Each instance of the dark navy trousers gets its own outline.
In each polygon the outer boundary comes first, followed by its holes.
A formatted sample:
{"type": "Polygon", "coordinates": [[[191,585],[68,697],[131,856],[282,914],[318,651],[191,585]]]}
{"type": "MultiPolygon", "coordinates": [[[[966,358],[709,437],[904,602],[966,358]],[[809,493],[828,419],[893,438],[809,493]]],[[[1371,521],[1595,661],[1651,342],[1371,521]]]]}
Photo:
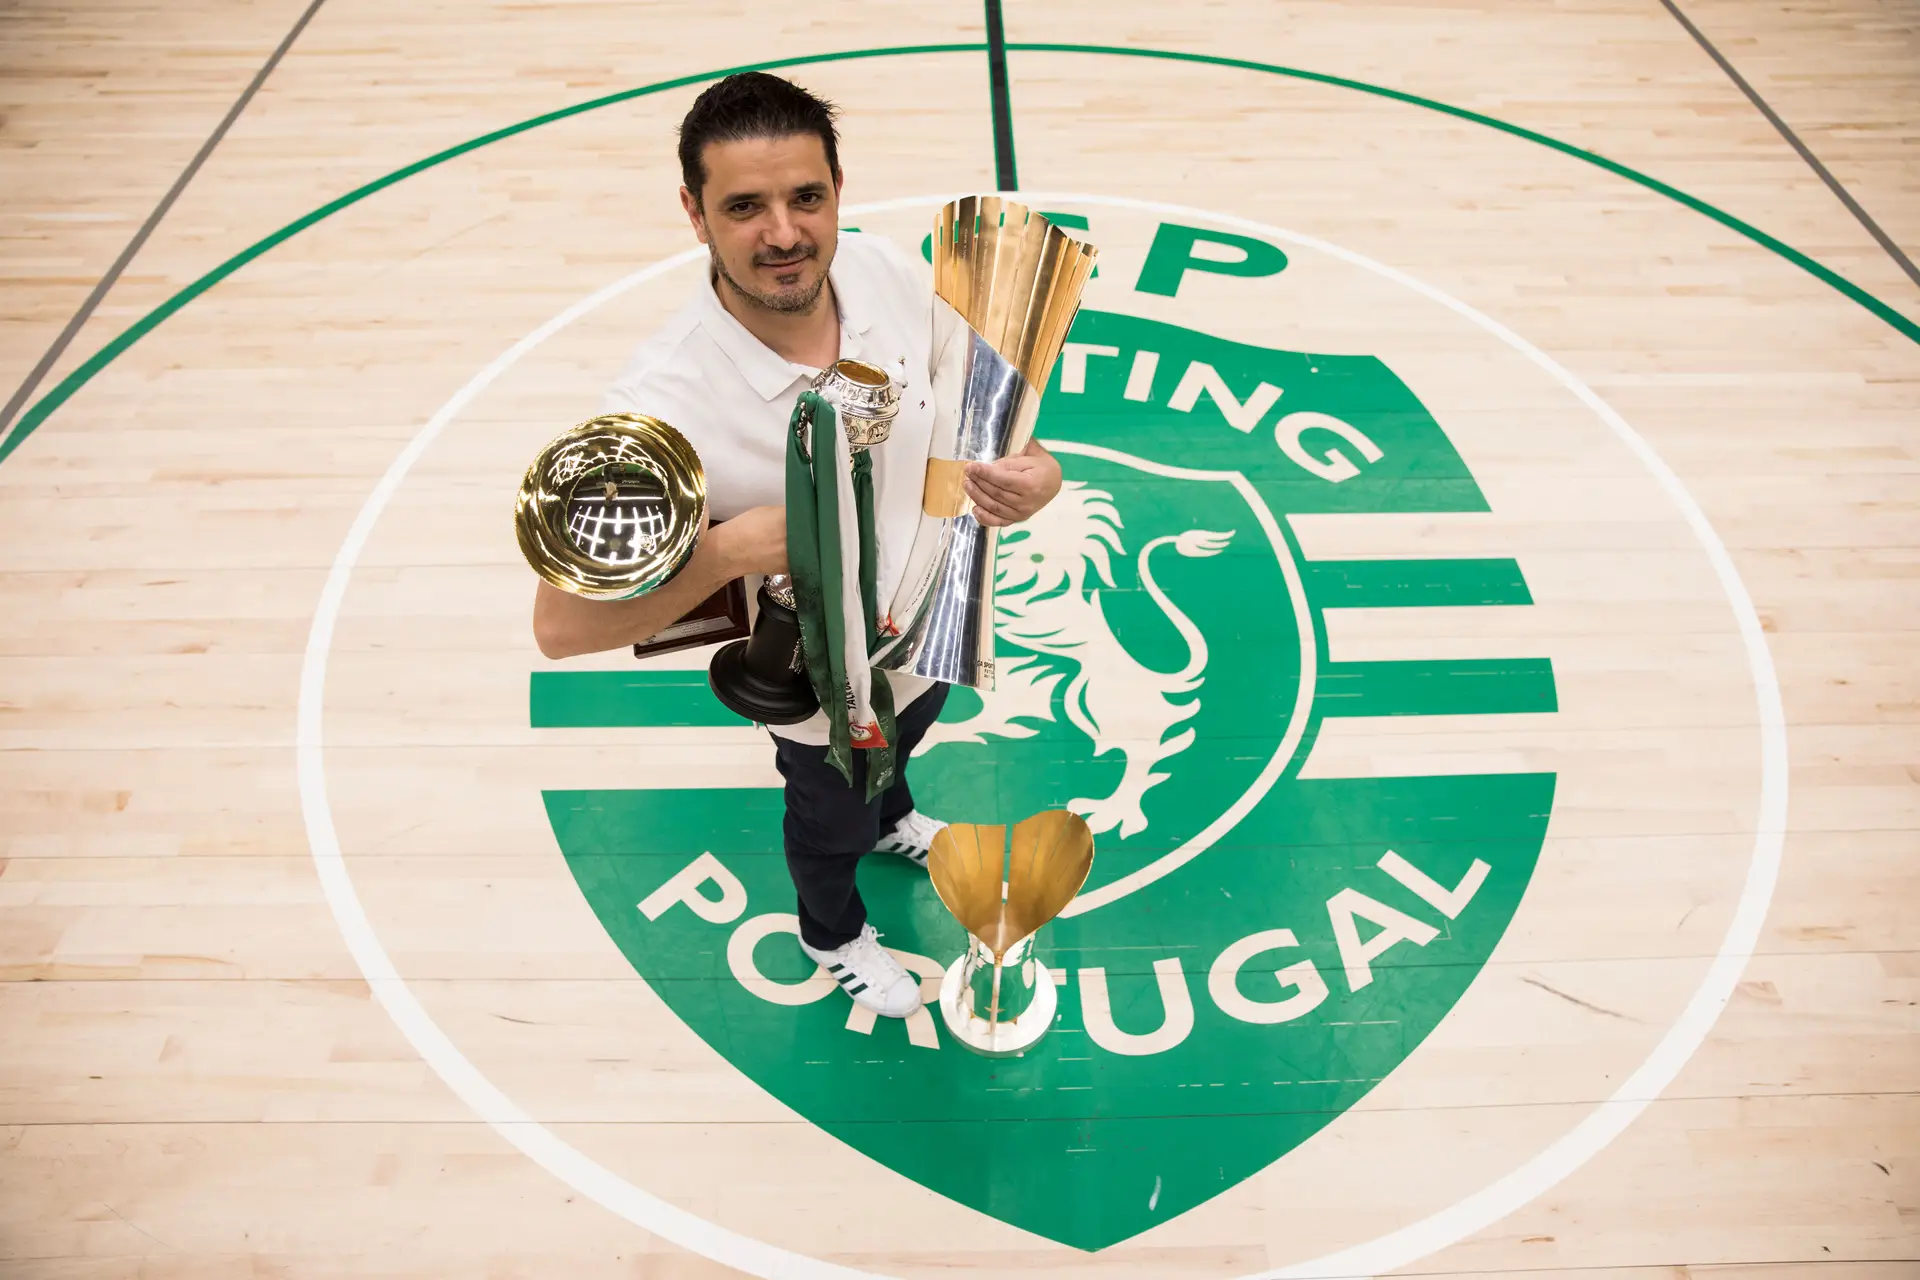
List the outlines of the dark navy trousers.
{"type": "Polygon", "coordinates": [[[800,935],[813,948],[829,951],[855,939],[866,922],[866,909],[856,886],[856,871],[860,859],[915,806],[907,780],[910,755],[937,718],[947,698],[948,685],[938,683],[897,715],[896,782],[872,801],[865,800],[866,751],[854,750],[854,782],[852,786],[827,762],[827,749],[775,737],[778,769],[785,780],[784,844],[788,867],[797,892],[800,935]]]}

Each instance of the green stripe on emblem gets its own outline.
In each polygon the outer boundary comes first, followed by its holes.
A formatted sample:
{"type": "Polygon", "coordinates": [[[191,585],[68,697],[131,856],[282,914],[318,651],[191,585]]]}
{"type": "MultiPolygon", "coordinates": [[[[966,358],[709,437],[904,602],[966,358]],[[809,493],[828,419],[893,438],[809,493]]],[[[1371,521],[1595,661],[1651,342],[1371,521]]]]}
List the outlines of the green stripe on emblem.
{"type": "Polygon", "coordinates": [[[1514,658],[1330,663],[1321,667],[1315,693],[1315,710],[1325,717],[1342,717],[1471,714],[1552,713],[1558,706],[1550,659],[1514,658]]]}
{"type": "Polygon", "coordinates": [[[1534,603],[1517,562],[1510,558],[1320,561],[1302,564],[1309,601],[1319,609],[1466,606],[1522,606],[1534,603]]]}
{"type": "Polygon", "coordinates": [[[531,677],[530,698],[531,725],[535,728],[695,727],[741,727],[744,722],[719,703],[711,693],[704,670],[674,670],[534,672],[531,677]]]}

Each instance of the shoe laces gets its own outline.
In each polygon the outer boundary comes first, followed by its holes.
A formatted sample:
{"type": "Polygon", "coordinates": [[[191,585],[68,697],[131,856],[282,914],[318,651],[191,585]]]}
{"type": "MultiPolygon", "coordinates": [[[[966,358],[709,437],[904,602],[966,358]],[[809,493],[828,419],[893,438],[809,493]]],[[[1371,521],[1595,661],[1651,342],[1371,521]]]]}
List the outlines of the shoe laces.
{"type": "Polygon", "coordinates": [[[898,977],[909,976],[904,967],[878,940],[883,936],[869,923],[849,946],[847,959],[850,966],[875,987],[889,985],[898,977]],[[884,978],[881,982],[874,982],[875,977],[884,978]]]}
{"type": "Polygon", "coordinates": [[[948,824],[922,814],[913,809],[899,821],[893,833],[893,841],[922,850],[929,850],[933,840],[948,824]]]}

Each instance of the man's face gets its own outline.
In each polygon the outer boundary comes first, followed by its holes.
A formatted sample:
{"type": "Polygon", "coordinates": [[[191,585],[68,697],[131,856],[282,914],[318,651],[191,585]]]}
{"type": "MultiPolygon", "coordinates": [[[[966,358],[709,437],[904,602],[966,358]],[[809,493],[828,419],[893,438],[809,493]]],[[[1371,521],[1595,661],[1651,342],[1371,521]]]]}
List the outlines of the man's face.
{"type": "Polygon", "coordinates": [[[830,170],[821,138],[810,134],[709,143],[703,153],[707,176],[701,200],[682,187],[682,202],[701,242],[709,246],[717,274],[744,301],[778,313],[810,313],[823,291],[837,243],[838,176],[830,170]]]}

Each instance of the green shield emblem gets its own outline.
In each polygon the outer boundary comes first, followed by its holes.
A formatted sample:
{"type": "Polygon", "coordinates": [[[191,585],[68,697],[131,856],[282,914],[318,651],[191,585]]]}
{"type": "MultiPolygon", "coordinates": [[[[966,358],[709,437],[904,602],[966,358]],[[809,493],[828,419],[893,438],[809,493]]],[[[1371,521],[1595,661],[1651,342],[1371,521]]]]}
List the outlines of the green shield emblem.
{"type": "MultiPolygon", "coordinates": [[[[1554,683],[1547,660],[1330,662],[1324,613],[1329,609],[1530,604],[1518,566],[1510,559],[1306,561],[1288,522],[1299,514],[1485,511],[1480,490],[1438,423],[1380,360],[1262,349],[1134,316],[1085,310],[1045,398],[1039,432],[1060,455],[1070,486],[1045,513],[1001,541],[997,690],[984,697],[958,689],[910,772],[919,808],[941,818],[999,822],[1062,805],[1087,816],[1099,850],[1083,896],[1040,935],[1039,956],[1065,981],[1054,1031],[1022,1059],[983,1060],[954,1045],[932,1011],[876,1025],[797,951],[774,788],[547,792],[551,825],[581,890],[633,967],[683,1022],[772,1096],[861,1153],[959,1203],[1069,1246],[1098,1250],[1187,1211],[1287,1155],[1388,1076],[1456,1004],[1509,925],[1542,847],[1555,789],[1551,773],[1367,779],[1302,775],[1317,734],[1329,718],[1554,711],[1554,683]]],[[[535,726],[738,724],[706,694],[703,671],[535,673],[531,694],[535,726]]],[[[862,865],[860,886],[886,942],[929,979],[961,953],[964,938],[918,869],[877,856],[862,865]]]]}

